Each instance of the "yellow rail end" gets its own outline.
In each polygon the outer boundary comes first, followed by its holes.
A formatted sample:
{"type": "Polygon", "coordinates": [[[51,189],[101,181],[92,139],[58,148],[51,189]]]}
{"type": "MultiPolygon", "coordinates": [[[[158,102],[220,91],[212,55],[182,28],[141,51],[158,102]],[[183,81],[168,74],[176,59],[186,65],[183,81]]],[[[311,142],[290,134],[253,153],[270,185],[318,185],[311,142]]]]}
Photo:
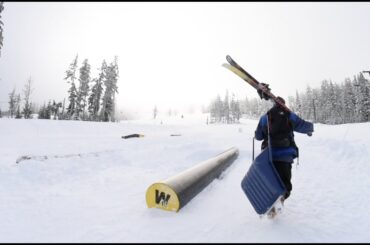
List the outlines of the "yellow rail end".
{"type": "Polygon", "coordinates": [[[146,201],[148,208],[150,208],[154,207],[169,211],[174,211],[178,212],[180,208],[180,202],[177,194],[171,187],[164,183],[154,183],[147,189],[146,196],[146,201]]]}

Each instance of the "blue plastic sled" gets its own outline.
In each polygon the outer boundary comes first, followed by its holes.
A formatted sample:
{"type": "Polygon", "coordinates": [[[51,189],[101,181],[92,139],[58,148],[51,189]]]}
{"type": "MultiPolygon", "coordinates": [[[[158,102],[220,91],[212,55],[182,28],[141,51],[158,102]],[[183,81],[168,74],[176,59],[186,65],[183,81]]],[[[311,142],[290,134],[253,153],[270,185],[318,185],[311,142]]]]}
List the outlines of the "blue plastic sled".
{"type": "Polygon", "coordinates": [[[268,146],[258,155],[254,161],[243,179],[241,183],[241,187],[257,213],[261,215],[266,213],[280,196],[284,195],[286,189],[277,172],[275,168],[269,158],[269,151],[268,146]]]}

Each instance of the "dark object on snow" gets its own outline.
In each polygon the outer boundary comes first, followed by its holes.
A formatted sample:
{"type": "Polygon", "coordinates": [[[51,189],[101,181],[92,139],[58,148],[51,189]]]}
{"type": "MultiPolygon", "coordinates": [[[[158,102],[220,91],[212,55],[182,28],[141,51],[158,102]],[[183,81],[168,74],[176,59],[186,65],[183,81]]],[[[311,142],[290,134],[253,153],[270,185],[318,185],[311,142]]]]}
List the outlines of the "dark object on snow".
{"type": "Polygon", "coordinates": [[[129,134],[131,135],[122,136],[123,139],[125,139],[137,137],[144,137],[144,135],[140,134],[129,134]]]}
{"type": "Polygon", "coordinates": [[[181,134],[172,134],[169,136],[181,136],[181,134]]]}

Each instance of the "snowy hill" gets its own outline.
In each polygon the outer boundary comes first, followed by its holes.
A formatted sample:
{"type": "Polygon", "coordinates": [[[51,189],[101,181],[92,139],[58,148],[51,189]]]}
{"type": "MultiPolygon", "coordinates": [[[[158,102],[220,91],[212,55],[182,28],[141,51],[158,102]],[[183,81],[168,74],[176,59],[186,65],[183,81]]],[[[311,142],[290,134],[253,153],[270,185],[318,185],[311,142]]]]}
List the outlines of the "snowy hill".
{"type": "MultiPolygon", "coordinates": [[[[119,123],[105,123],[73,121],[0,119],[0,197],[0,242],[304,242],[370,242],[370,222],[369,218],[370,202],[370,138],[370,123],[338,125],[334,126],[315,124],[315,131],[312,138],[295,132],[295,138],[300,150],[299,166],[295,162],[292,172],[293,191],[286,203],[284,213],[275,220],[260,219],[242,191],[240,183],[252,161],[252,139],[257,121],[243,119],[241,124],[227,125],[206,125],[207,115],[184,115],[184,118],[176,117],[153,120],[126,121],[119,123]],[[153,183],[167,178],[220,153],[235,145],[241,154],[223,174],[223,178],[215,180],[177,213],[147,208],[145,198],[146,189],[153,183]],[[122,139],[121,136],[135,133],[145,134],[143,138],[122,139]],[[169,136],[176,133],[182,136],[169,136]]],[[[260,142],[256,142],[256,155],[259,151],[260,142]]]]}

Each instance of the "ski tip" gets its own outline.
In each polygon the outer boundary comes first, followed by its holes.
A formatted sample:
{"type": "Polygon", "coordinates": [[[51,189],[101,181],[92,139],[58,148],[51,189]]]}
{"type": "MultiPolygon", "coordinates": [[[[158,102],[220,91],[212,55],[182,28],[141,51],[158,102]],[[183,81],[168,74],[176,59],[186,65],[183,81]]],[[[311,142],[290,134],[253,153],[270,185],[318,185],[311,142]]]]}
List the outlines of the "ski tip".
{"type": "Polygon", "coordinates": [[[227,54],[226,59],[229,63],[232,62],[232,59],[230,55],[228,55],[227,54]]]}
{"type": "Polygon", "coordinates": [[[231,66],[229,64],[225,63],[223,63],[222,66],[226,68],[229,68],[231,66]]]}

